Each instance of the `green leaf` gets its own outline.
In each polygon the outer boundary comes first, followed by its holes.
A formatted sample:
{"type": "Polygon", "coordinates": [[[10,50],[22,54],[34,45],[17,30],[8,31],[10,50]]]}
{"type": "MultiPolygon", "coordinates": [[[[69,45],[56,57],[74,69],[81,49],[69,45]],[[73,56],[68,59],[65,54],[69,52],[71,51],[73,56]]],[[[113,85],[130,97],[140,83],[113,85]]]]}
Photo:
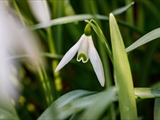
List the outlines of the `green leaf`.
{"type": "MultiPolygon", "coordinates": [[[[83,110],[92,106],[96,105],[97,115],[98,118],[98,115],[102,114],[105,109],[104,108],[107,108],[111,101],[115,101],[116,99],[116,92],[115,88],[111,88],[111,89],[98,93],[94,94],[92,94],[96,92],[93,92],[79,90],[73,91],[64,95],[58,99],[48,108],[47,109],[38,119],[38,120],[47,119],[65,119],[72,115],[77,113],[83,110]],[[103,106],[103,109],[102,110],[98,110],[97,108],[99,105],[103,106]],[[103,100],[103,101],[100,100],[104,99],[103,100]]],[[[96,112],[95,109],[94,111],[96,112]]]]}
{"type": "MultiPolygon", "coordinates": [[[[56,54],[52,53],[50,53],[44,52],[46,53],[41,52],[39,55],[43,57],[46,57],[56,59],[60,59],[64,56],[56,54]]],[[[22,54],[20,55],[15,55],[8,58],[9,60],[12,59],[19,59],[31,57],[30,56],[26,54],[22,54]]]]}
{"type": "MultiPolygon", "coordinates": [[[[58,117],[53,119],[65,119],[72,115],[73,114],[75,114],[83,110],[88,108],[93,110],[93,108],[94,106],[94,113],[95,111],[97,115],[94,116],[97,117],[101,114],[102,114],[104,109],[100,110],[96,108],[100,105],[101,102],[102,109],[103,108],[107,108],[107,107],[110,103],[110,102],[115,100],[116,98],[116,93],[115,95],[116,91],[115,88],[110,88],[112,89],[108,90],[95,94],[82,97],[71,102],[62,107],[58,110],[60,112],[57,112],[58,117]],[[103,98],[103,101],[100,102],[100,100],[102,100],[103,98]],[[113,94],[111,93],[114,93],[114,96],[112,96],[113,94]],[[92,108],[89,107],[93,106],[92,108]],[[97,106],[94,105],[98,104],[97,105],[97,106]]],[[[80,116],[79,120],[80,119],[86,119],[86,117],[90,118],[94,118],[90,116],[92,115],[89,116],[80,116]]],[[[89,112],[91,112],[90,109],[89,112]]]]}
{"type": "Polygon", "coordinates": [[[41,115],[38,119],[39,120],[58,118],[62,116],[59,116],[61,112],[62,111],[59,111],[60,113],[58,114],[58,110],[59,110],[61,109],[69,103],[76,99],[80,98],[80,97],[84,96],[95,93],[93,92],[82,90],[76,90],[71,92],[70,92],[62,96],[49,106],[41,115]]]}
{"type": "Polygon", "coordinates": [[[5,109],[0,108],[0,120],[19,120],[19,118],[12,113],[10,113],[10,112],[5,110],[5,109]]]}
{"type": "Polygon", "coordinates": [[[127,55],[125,49],[122,37],[120,32],[115,18],[113,14],[111,12],[109,19],[110,29],[112,48],[113,59],[114,75],[115,81],[117,89],[120,111],[121,119],[132,119],[136,120],[137,118],[137,111],[135,98],[134,93],[132,78],[130,67],[127,55]]]}
{"type": "Polygon", "coordinates": [[[117,15],[122,13],[129,9],[134,3],[134,2],[131,3],[123,7],[116,9],[110,13],[113,13],[111,14],[117,15]]]}
{"type": "Polygon", "coordinates": [[[127,52],[129,52],[147,43],[160,37],[160,28],[156,28],[158,29],[155,29],[152,31],[146,34],[139,39],[128,47],[126,49],[127,52]]]}
{"type": "MultiPolygon", "coordinates": [[[[85,120],[93,119],[97,120],[101,118],[100,117],[108,107],[116,98],[116,90],[113,86],[112,88],[110,88],[102,93],[100,93],[102,94],[92,99],[95,99],[93,104],[89,106],[86,110],[82,115],[81,117],[80,115],[80,119],[85,120]]],[[[90,100],[92,100],[91,98],[90,100]]]]}
{"type": "Polygon", "coordinates": [[[160,89],[148,88],[135,88],[134,92],[135,90],[135,94],[136,98],[144,99],[149,98],[153,98],[160,97],[160,89]]]}
{"type": "MultiPolygon", "coordinates": [[[[42,23],[35,25],[31,27],[29,27],[29,29],[34,30],[42,28],[46,28],[52,26],[53,26],[61,24],[65,24],[78,21],[82,21],[87,19],[91,19],[95,17],[96,16],[94,16],[90,14],[79,14],[81,15],[76,15],[64,17],[54,19],[46,23],[42,23]]],[[[103,20],[108,20],[108,17],[106,16],[100,15],[96,15],[97,18],[103,20]]]]}
{"type": "MultiPolygon", "coordinates": [[[[82,21],[88,19],[92,19],[96,17],[94,16],[90,14],[78,14],[80,15],[67,16],[54,19],[46,23],[40,23],[33,26],[28,27],[28,29],[33,30],[44,28],[45,28],[58,25],[62,24],[73,23],[71,22],[82,21]]],[[[136,27],[130,24],[129,24],[126,22],[118,20],[118,23],[126,27],[128,27],[128,28],[133,30],[140,34],[144,33],[143,31],[136,27]]],[[[97,13],[96,18],[100,19],[101,20],[107,20],[108,22],[108,16],[100,15],[98,15],[97,13]]]]}
{"type": "Polygon", "coordinates": [[[64,119],[72,115],[73,114],[77,113],[82,110],[90,106],[94,105],[96,100],[103,97],[104,96],[104,92],[100,92],[100,93],[95,94],[82,97],[75,100],[67,104],[59,109],[57,110],[60,111],[56,114],[59,116],[55,119],[64,119]]]}
{"type": "Polygon", "coordinates": [[[19,119],[18,114],[17,116],[17,112],[14,105],[12,104],[11,99],[8,95],[7,91],[6,91],[2,89],[0,89],[0,96],[1,94],[0,99],[0,116],[1,114],[0,118],[1,116],[7,118],[8,118],[12,116],[12,118],[19,119]],[[2,93],[3,91],[3,95],[2,93]]]}

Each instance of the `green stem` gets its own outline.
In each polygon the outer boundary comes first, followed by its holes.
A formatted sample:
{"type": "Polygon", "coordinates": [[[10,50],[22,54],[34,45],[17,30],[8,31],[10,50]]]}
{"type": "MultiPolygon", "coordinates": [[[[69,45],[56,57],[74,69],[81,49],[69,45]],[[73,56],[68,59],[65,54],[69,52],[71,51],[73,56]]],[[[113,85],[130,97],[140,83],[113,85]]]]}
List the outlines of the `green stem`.
{"type": "Polygon", "coordinates": [[[140,2],[137,7],[138,7],[137,10],[138,8],[138,13],[137,11],[138,17],[137,25],[142,31],[144,28],[145,21],[144,18],[144,13],[143,8],[144,10],[143,4],[140,2]]]}
{"type": "MultiPolygon", "coordinates": [[[[107,53],[106,55],[103,45],[100,40],[98,40],[98,44],[100,52],[101,58],[102,58],[102,62],[104,67],[105,77],[106,89],[110,87],[111,85],[112,87],[112,80],[110,74],[111,74],[110,71],[108,63],[109,62],[107,57],[107,53]]],[[[109,108],[109,113],[108,113],[110,117],[110,119],[115,119],[116,117],[114,105],[114,103],[112,103],[109,108]]],[[[96,5],[96,1],[90,1],[90,5],[89,3],[92,12],[94,16],[95,15],[96,17],[96,15],[98,12],[97,6],[96,5]]],[[[103,40],[103,44],[104,42],[106,49],[107,47],[107,51],[111,61],[112,61],[112,55],[109,43],[106,41],[108,40],[103,40]]],[[[98,25],[94,20],[92,21],[91,19],[91,22],[93,22],[99,30],[100,31],[101,31],[100,27],[98,25]]],[[[99,22],[100,26],[101,25],[99,20],[95,17],[95,19],[99,22]]],[[[105,39],[104,35],[103,34],[104,39],[105,39]]]]}
{"type": "Polygon", "coordinates": [[[56,53],[54,41],[53,40],[51,28],[47,28],[46,30],[47,30],[48,41],[49,49],[51,53],[56,53]]]}
{"type": "MultiPolygon", "coordinates": [[[[64,0],[56,0],[58,1],[54,0],[56,1],[52,1],[53,9],[52,13],[53,11],[53,16],[54,20],[56,18],[62,17],[64,12],[64,0]]],[[[57,51],[58,54],[59,52],[59,55],[62,51],[62,36],[63,38],[62,33],[63,28],[62,25],[58,25],[53,28],[55,33],[54,37],[56,40],[56,44],[58,47],[55,46],[57,51]]]]}
{"type": "Polygon", "coordinates": [[[46,103],[45,107],[48,107],[51,103],[50,96],[51,96],[47,86],[47,82],[46,81],[41,67],[37,66],[38,72],[40,79],[40,84],[43,90],[45,98],[43,99],[45,99],[45,103],[46,103]]]}
{"type": "MultiPolygon", "coordinates": [[[[53,72],[55,85],[54,88],[55,94],[55,98],[59,96],[60,95],[58,95],[62,88],[62,85],[60,75],[60,71],[56,72],[53,71],[56,69],[56,68],[58,64],[58,61],[57,60],[53,60],[51,64],[52,64],[52,68],[53,72]]],[[[48,36],[48,40],[49,48],[51,53],[54,54],[56,53],[54,41],[53,40],[51,28],[48,28],[47,31],[48,36]]]]}
{"type": "MultiPolygon", "coordinates": [[[[129,24],[134,25],[134,20],[133,11],[133,7],[132,7],[126,11],[126,20],[129,24]]],[[[126,33],[127,37],[126,41],[127,39],[126,43],[126,46],[129,46],[132,42],[132,37],[133,35],[131,31],[130,32],[130,28],[129,30],[128,28],[126,32],[128,33],[126,33]]],[[[126,0],[125,3],[126,1],[126,5],[130,4],[132,1],[133,0],[126,0]]]]}
{"type": "Polygon", "coordinates": [[[23,26],[25,26],[25,22],[23,21],[23,17],[19,9],[15,0],[13,0],[13,4],[15,8],[15,10],[16,10],[21,22],[23,26]]]}

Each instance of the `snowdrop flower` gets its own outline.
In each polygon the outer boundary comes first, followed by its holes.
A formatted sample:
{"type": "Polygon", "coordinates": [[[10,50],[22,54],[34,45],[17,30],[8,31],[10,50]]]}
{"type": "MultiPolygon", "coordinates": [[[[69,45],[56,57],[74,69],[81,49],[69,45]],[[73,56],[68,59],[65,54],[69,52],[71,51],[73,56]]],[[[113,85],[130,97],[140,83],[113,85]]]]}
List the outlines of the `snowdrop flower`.
{"type": "Polygon", "coordinates": [[[55,71],[56,72],[60,70],[62,68],[74,57],[77,52],[78,52],[77,59],[78,62],[83,61],[81,62],[85,63],[90,59],[91,62],[98,79],[102,87],[103,85],[104,87],[105,80],[104,76],[104,72],[101,60],[94,46],[91,34],[91,28],[88,23],[85,28],[84,33],[80,38],[76,44],[68,50],[68,51],[64,56],[58,65],[55,71]]]}

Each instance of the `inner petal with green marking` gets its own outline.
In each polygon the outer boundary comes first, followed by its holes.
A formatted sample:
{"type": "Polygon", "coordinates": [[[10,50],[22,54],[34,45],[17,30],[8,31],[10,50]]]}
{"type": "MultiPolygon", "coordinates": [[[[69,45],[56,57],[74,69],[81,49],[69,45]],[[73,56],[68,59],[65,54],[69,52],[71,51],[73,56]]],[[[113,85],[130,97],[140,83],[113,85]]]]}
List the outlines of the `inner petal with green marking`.
{"type": "Polygon", "coordinates": [[[82,53],[80,53],[79,55],[78,53],[77,60],[78,62],[83,61],[81,62],[86,63],[88,60],[88,58],[86,54],[82,53]]]}

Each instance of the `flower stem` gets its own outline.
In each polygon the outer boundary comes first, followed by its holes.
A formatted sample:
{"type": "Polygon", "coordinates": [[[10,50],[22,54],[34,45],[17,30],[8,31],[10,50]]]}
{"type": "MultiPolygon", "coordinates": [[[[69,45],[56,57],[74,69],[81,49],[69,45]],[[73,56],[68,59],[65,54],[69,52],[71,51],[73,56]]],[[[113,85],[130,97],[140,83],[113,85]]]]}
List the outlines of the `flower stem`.
{"type": "MultiPolygon", "coordinates": [[[[56,67],[57,67],[58,63],[58,61],[57,60],[53,60],[51,64],[52,64],[52,68],[53,72],[55,85],[54,88],[55,93],[55,97],[57,97],[57,93],[61,91],[62,87],[62,85],[60,75],[60,71],[56,72],[54,72],[56,67]]],[[[56,53],[55,46],[55,44],[54,44],[52,35],[51,28],[48,28],[47,31],[48,36],[48,40],[49,48],[51,53],[54,54],[56,53]]]]}

